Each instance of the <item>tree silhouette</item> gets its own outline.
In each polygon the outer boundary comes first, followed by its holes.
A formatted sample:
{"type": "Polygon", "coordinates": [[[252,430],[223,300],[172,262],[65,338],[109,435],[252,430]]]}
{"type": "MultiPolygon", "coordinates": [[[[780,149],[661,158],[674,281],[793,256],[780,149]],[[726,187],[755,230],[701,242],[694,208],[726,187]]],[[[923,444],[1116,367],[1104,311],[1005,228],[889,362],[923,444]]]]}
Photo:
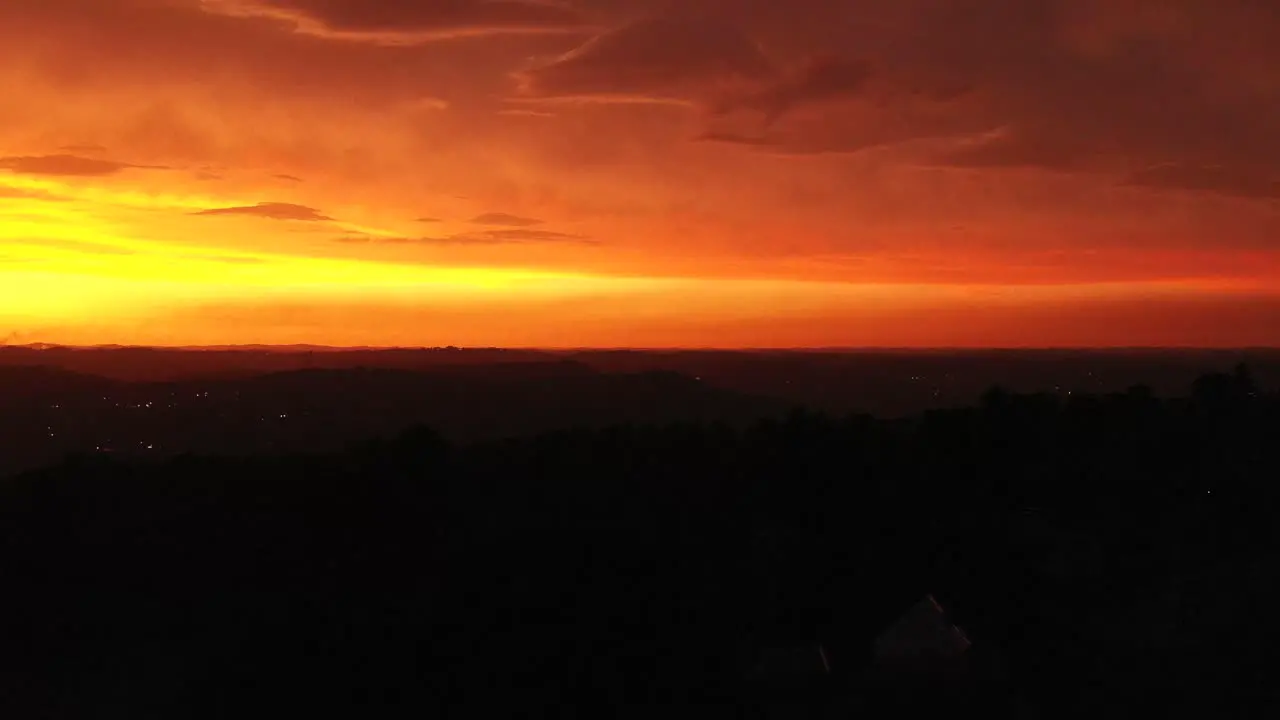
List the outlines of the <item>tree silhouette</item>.
{"type": "Polygon", "coordinates": [[[358,708],[365,712],[669,714],[674,707],[747,711],[786,703],[847,709],[855,702],[891,701],[900,712],[926,697],[979,698],[984,712],[1000,715],[1015,694],[1046,716],[1076,717],[1101,707],[1127,712],[1265,704],[1269,685],[1262,660],[1280,633],[1266,605],[1280,534],[1274,521],[1280,458],[1268,442],[1280,424],[1280,398],[1260,392],[1244,368],[1198,379],[1187,399],[1160,399],[1141,387],[1109,395],[1029,395],[993,390],[979,405],[890,420],[796,412],[742,429],[714,422],[566,430],[529,438],[453,445],[424,428],[322,455],[185,456],[146,465],[87,455],[0,483],[0,550],[7,590],[0,598],[0,703],[22,714],[84,716],[111,708],[173,716],[218,717],[281,703],[293,712],[358,708]],[[881,631],[930,593],[972,642],[961,683],[927,691],[889,691],[908,676],[875,672],[873,648],[881,631]],[[821,669],[781,682],[759,673],[764,656],[821,648],[821,669]]]}

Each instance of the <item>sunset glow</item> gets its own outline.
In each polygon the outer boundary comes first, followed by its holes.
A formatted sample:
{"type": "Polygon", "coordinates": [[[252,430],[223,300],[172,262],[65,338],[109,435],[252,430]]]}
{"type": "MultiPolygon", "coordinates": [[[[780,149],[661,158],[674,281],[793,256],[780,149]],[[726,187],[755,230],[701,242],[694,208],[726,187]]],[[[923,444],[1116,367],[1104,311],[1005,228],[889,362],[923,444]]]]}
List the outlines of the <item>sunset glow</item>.
{"type": "Polygon", "coordinates": [[[789,347],[829,346],[1280,345],[1280,54],[1280,9],[1247,0],[900,0],[858,3],[819,0],[566,1],[46,0],[0,4],[0,336],[7,343],[204,345],[235,344],[789,347]]]}

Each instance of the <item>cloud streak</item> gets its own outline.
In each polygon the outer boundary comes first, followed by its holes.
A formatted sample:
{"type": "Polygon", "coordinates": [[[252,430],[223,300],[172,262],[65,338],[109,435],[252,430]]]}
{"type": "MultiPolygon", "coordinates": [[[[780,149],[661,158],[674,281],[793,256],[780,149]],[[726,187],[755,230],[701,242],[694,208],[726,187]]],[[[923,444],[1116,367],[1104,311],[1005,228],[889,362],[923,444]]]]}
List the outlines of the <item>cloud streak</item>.
{"type": "Polygon", "coordinates": [[[559,242],[582,243],[595,243],[591,239],[581,235],[543,230],[525,229],[509,229],[505,230],[491,230],[480,233],[465,234],[461,237],[485,239],[497,242],[559,242]]]}
{"type": "Polygon", "coordinates": [[[420,237],[350,235],[336,238],[336,242],[347,244],[443,246],[468,247],[515,245],[555,244],[598,245],[598,240],[582,235],[542,230],[524,229],[507,229],[471,232],[437,237],[424,236],[420,237]]]}
{"type": "Polygon", "coordinates": [[[1220,166],[1196,166],[1181,164],[1163,164],[1142,169],[1130,175],[1125,181],[1126,185],[1158,189],[1208,192],[1250,199],[1280,199],[1280,172],[1269,173],[1247,168],[1231,168],[1220,166]]]}
{"type": "Polygon", "coordinates": [[[751,109],[764,114],[767,126],[772,124],[794,109],[808,104],[859,97],[866,89],[873,74],[872,66],[867,61],[832,55],[810,57],[798,65],[737,95],[718,101],[713,108],[714,112],[722,115],[737,109],[751,109]]]}
{"type": "Polygon", "coordinates": [[[489,212],[470,219],[471,224],[494,226],[521,227],[530,227],[544,224],[543,220],[515,215],[502,212],[489,212]]]}
{"type": "Polygon", "coordinates": [[[191,254],[187,255],[179,256],[183,259],[232,265],[240,265],[245,266],[265,264],[267,261],[261,258],[243,256],[223,255],[191,254]]]}
{"type": "Polygon", "coordinates": [[[72,144],[62,146],[58,148],[61,152],[80,155],[104,153],[107,149],[103,146],[96,144],[72,144]]]}
{"type": "Polygon", "coordinates": [[[168,169],[161,166],[133,164],[67,154],[16,156],[0,157],[0,168],[15,174],[32,175],[83,177],[97,177],[114,175],[128,169],[168,169]]]}
{"type": "Polygon", "coordinates": [[[323,214],[317,209],[297,204],[274,202],[265,202],[250,206],[238,206],[210,209],[199,211],[192,214],[200,216],[250,216],[278,220],[309,222],[322,222],[333,221],[333,218],[323,214]]]}
{"type": "Polygon", "coordinates": [[[65,197],[42,189],[20,188],[2,185],[0,185],[0,199],[31,200],[37,200],[53,202],[66,200],[65,197]]]}
{"type": "Polygon", "coordinates": [[[382,0],[373,3],[367,0],[205,0],[202,5],[206,11],[228,15],[266,17],[289,23],[299,32],[315,36],[351,40],[410,43],[469,36],[521,33],[554,33],[579,31],[585,27],[585,19],[568,4],[546,0],[382,0]]]}
{"type": "Polygon", "coordinates": [[[18,240],[18,244],[42,248],[54,248],[79,254],[110,256],[130,256],[138,254],[134,250],[105,243],[82,241],[60,238],[41,238],[37,240],[18,240]]]}
{"type": "Polygon", "coordinates": [[[657,16],[632,23],[596,36],[581,46],[550,61],[517,73],[522,97],[540,99],[583,99],[633,101],[640,99],[665,100],[695,100],[715,90],[741,85],[768,76],[774,67],[760,47],[733,24],[712,19],[657,16]]]}

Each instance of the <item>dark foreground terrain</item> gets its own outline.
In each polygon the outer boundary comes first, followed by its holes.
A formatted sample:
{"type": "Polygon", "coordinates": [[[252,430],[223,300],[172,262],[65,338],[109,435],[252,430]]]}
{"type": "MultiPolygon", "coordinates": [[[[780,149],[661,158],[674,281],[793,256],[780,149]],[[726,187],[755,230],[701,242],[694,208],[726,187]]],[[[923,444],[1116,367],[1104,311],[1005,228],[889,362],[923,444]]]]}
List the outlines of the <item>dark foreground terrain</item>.
{"type": "Polygon", "coordinates": [[[1017,392],[1050,394],[1064,400],[1077,394],[1120,392],[1141,383],[1163,398],[1182,393],[1198,375],[1247,363],[1261,389],[1280,389],[1280,350],[954,351],[551,351],[452,348],[385,350],[305,348],[243,348],[220,350],[0,346],[0,476],[51,465],[71,453],[107,453],[118,457],[165,458],[187,453],[237,455],[322,452],[419,425],[432,428],[450,442],[464,444],[578,428],[601,428],[625,423],[724,422],[737,428],[802,407],[839,416],[862,412],[882,418],[908,417],[931,409],[972,405],[994,384],[1017,392]]]}
{"type": "Polygon", "coordinates": [[[1161,399],[1142,387],[1105,395],[988,393],[974,406],[892,420],[806,413],[739,425],[711,420],[571,429],[506,440],[448,441],[430,430],[413,430],[341,451],[129,459],[93,452],[0,484],[0,706],[10,718],[290,716],[595,717],[853,717],[867,710],[904,716],[981,713],[983,717],[1259,716],[1277,708],[1273,679],[1280,630],[1271,595],[1277,583],[1280,397],[1266,393],[1244,368],[1200,378],[1178,399],[1161,399]],[[961,653],[885,652],[885,629],[930,595],[971,645],[961,653]]]}

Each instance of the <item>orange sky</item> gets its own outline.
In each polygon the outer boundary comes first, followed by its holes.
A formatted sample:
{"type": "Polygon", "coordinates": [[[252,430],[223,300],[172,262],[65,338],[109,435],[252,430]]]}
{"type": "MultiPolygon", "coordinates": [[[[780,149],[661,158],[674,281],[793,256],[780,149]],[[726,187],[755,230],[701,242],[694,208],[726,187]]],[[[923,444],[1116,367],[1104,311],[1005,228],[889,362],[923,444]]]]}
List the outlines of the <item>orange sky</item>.
{"type": "Polygon", "coordinates": [[[0,3],[0,343],[664,346],[1276,345],[1280,336],[1280,4],[1253,0],[527,0],[44,0],[0,3]]]}

